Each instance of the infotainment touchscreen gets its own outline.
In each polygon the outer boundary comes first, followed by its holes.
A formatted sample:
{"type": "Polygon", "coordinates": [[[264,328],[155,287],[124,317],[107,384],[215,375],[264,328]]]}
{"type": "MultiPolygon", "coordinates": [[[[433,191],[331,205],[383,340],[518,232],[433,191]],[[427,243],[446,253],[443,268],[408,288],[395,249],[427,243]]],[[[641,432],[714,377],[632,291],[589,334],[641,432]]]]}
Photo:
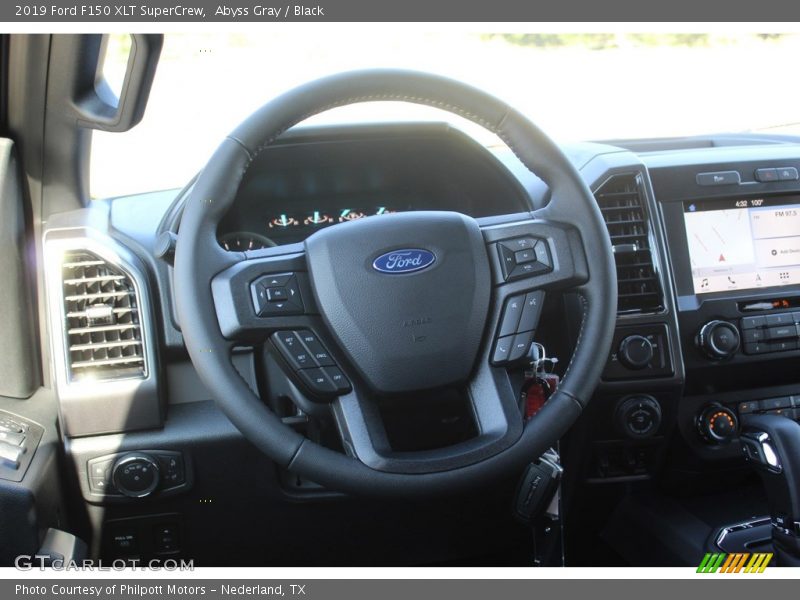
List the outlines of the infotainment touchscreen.
{"type": "Polygon", "coordinates": [[[800,196],[790,197],[775,198],[710,200],[684,203],[684,219],[695,294],[735,290],[745,290],[800,283],[800,196]]]}

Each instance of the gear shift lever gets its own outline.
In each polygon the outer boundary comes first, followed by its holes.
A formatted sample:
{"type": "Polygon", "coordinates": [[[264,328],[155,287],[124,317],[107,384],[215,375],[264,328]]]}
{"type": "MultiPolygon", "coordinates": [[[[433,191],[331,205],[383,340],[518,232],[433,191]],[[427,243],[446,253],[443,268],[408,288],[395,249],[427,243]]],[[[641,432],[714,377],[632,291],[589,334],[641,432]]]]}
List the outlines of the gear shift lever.
{"type": "Polygon", "coordinates": [[[753,464],[761,477],[767,494],[772,524],[772,535],[777,564],[784,566],[800,566],[800,424],[783,416],[756,414],[747,416],[743,419],[741,441],[743,451],[748,461],[753,464]]]}

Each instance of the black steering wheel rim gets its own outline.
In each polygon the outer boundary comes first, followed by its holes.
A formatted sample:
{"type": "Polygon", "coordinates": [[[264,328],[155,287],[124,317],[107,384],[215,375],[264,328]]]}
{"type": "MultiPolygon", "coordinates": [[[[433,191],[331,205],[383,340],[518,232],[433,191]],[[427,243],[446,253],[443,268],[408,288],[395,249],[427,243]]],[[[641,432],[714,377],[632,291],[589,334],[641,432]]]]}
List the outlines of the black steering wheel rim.
{"type": "Polygon", "coordinates": [[[318,80],[288,92],[259,109],[224,140],[199,177],[187,201],[179,231],[174,274],[176,307],[190,359],[219,406],[242,434],[279,465],[333,489],[359,494],[391,496],[414,496],[461,491],[518,471],[556,442],[569,428],[591,397],[599,378],[613,333],[616,313],[616,270],[605,223],[591,193],[570,161],[543,132],[518,112],[483,91],[443,77],[416,72],[395,70],[372,70],[347,73],[318,80]],[[429,472],[394,472],[371,467],[356,458],[327,449],[296,433],[273,414],[233,368],[229,353],[236,343],[221,331],[212,288],[216,276],[247,257],[224,251],[216,242],[216,227],[233,202],[242,178],[256,156],[290,127],[318,113],[337,107],[366,101],[403,101],[433,106],[467,118],[497,134],[529,169],[546,182],[552,194],[548,207],[530,214],[530,223],[564,224],[570,230],[563,235],[584,252],[585,257],[575,256],[583,276],[571,278],[572,288],[581,298],[583,311],[581,328],[570,364],[559,388],[539,413],[505,444],[490,453],[478,453],[467,462],[429,472]]]}

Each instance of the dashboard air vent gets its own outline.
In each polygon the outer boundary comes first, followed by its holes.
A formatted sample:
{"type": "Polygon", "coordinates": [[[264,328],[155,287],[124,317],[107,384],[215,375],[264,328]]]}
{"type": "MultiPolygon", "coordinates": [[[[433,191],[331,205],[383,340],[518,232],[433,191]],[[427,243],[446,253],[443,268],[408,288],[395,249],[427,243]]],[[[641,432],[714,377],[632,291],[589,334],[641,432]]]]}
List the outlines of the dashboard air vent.
{"type": "Polygon", "coordinates": [[[663,308],[663,298],[660,282],[654,268],[650,244],[650,234],[646,205],[642,191],[642,183],[639,175],[630,174],[614,176],[603,184],[595,193],[596,200],[603,215],[608,229],[614,251],[618,278],[618,314],[656,312],[663,308]]]}
{"type": "Polygon", "coordinates": [[[72,250],[65,253],[62,268],[63,293],[66,335],[68,376],[71,381],[104,380],[145,376],[145,364],[136,290],[130,277],[119,268],[93,253],[85,250],[72,250]]]}

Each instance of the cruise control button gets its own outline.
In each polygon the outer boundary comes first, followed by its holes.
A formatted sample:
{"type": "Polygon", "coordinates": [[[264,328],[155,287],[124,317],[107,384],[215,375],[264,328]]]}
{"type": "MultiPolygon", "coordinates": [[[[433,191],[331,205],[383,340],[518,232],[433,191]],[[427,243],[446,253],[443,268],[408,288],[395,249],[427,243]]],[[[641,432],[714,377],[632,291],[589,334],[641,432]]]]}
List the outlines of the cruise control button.
{"type": "Polygon", "coordinates": [[[312,356],[306,348],[300,341],[294,332],[286,331],[274,333],[273,339],[281,354],[290,364],[295,369],[309,368],[315,366],[312,356]]]}
{"type": "Polygon", "coordinates": [[[332,394],[337,391],[337,387],[327,376],[321,368],[311,368],[298,371],[300,378],[312,392],[321,395],[332,394]]]}
{"type": "Polygon", "coordinates": [[[524,306],[518,329],[519,332],[525,332],[534,330],[538,323],[544,298],[544,291],[529,292],[525,297],[524,306]]]}
{"type": "Polygon", "coordinates": [[[502,316],[499,330],[498,337],[502,337],[516,333],[518,330],[518,326],[525,302],[525,296],[520,295],[512,297],[508,299],[502,316]]]}
{"type": "Polygon", "coordinates": [[[320,366],[335,366],[335,363],[325,348],[313,332],[306,330],[294,332],[297,335],[308,350],[313,360],[320,366]]]}
{"type": "Polygon", "coordinates": [[[322,369],[324,373],[334,385],[338,393],[347,393],[352,389],[350,384],[346,377],[338,367],[330,366],[322,369]]]}
{"type": "Polygon", "coordinates": [[[495,343],[495,348],[492,357],[492,363],[496,365],[501,365],[508,361],[511,352],[514,339],[515,336],[507,336],[498,339],[495,343]]]}
{"type": "Polygon", "coordinates": [[[508,360],[511,362],[519,360],[525,356],[530,348],[532,340],[532,332],[527,332],[515,335],[512,345],[509,358],[508,360]]]}

